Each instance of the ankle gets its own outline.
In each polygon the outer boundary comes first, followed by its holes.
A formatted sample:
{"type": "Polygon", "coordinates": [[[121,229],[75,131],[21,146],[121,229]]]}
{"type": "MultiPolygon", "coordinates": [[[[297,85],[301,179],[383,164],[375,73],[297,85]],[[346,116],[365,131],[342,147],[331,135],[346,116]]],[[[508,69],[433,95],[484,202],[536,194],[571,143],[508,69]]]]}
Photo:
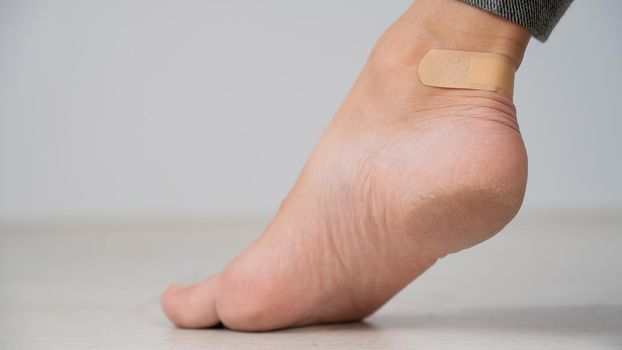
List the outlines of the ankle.
{"type": "Polygon", "coordinates": [[[409,65],[417,64],[424,55],[431,49],[445,49],[496,53],[506,56],[512,60],[518,69],[531,35],[528,30],[512,22],[456,0],[417,0],[403,15],[383,36],[374,49],[373,56],[378,56],[393,63],[401,63],[409,65]]]}
{"type": "Polygon", "coordinates": [[[408,11],[414,11],[425,31],[429,33],[430,39],[442,48],[457,50],[487,52],[505,55],[514,61],[517,68],[521,62],[530,37],[529,31],[523,27],[507,20],[456,0],[419,0],[408,11]]]}

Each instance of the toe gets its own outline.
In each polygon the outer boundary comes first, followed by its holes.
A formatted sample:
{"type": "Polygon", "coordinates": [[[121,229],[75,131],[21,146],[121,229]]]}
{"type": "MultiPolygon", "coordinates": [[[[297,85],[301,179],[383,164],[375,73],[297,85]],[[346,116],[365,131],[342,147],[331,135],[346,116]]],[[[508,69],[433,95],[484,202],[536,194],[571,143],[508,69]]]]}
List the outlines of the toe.
{"type": "Polygon", "coordinates": [[[172,285],[162,294],[161,302],[165,315],[178,327],[183,328],[205,328],[214,326],[219,324],[220,322],[215,306],[215,301],[218,291],[219,275],[214,275],[199,283],[190,286],[172,285]]]}

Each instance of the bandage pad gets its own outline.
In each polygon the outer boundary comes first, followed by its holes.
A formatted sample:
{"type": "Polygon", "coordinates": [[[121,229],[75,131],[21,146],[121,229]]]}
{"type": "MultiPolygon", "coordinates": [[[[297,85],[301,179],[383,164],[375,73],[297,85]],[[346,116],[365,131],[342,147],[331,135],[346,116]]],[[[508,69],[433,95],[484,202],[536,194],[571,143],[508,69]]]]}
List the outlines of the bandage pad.
{"type": "Polygon", "coordinates": [[[433,87],[482,90],[498,92],[511,99],[513,94],[514,76],[516,69],[514,63],[507,57],[499,54],[462,51],[433,49],[426,54],[419,64],[418,70],[419,78],[424,85],[433,87]]]}

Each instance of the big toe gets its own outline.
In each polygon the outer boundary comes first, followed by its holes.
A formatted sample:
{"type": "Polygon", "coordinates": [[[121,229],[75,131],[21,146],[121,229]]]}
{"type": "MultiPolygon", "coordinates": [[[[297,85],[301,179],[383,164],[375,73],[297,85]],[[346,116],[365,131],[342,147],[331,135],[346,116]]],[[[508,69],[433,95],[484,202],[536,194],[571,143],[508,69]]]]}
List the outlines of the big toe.
{"type": "Polygon", "coordinates": [[[216,310],[215,303],[218,293],[219,275],[214,275],[201,282],[189,286],[171,285],[163,294],[161,300],[162,307],[166,315],[177,327],[184,328],[205,328],[214,326],[220,323],[220,319],[216,310]]]}

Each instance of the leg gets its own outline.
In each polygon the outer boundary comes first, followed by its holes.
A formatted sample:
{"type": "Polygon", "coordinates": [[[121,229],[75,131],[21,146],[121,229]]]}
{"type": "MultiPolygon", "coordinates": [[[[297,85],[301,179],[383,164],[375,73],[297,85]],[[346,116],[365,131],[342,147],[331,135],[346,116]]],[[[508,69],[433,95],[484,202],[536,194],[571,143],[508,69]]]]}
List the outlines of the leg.
{"type": "Polygon", "coordinates": [[[371,314],[441,257],[469,247],[489,238],[510,221],[521,205],[527,177],[527,161],[512,102],[504,96],[488,91],[437,88],[421,85],[417,75],[417,66],[422,57],[432,48],[499,53],[509,57],[519,64],[530,36],[528,31],[510,22],[454,0],[419,0],[389,28],[377,44],[355,85],[329,125],[294,186],[263,235],[221,272],[193,286],[171,288],[163,294],[162,303],[166,314],[177,326],[193,328],[213,326],[221,322],[232,329],[254,331],[321,323],[357,320],[371,314]]]}

